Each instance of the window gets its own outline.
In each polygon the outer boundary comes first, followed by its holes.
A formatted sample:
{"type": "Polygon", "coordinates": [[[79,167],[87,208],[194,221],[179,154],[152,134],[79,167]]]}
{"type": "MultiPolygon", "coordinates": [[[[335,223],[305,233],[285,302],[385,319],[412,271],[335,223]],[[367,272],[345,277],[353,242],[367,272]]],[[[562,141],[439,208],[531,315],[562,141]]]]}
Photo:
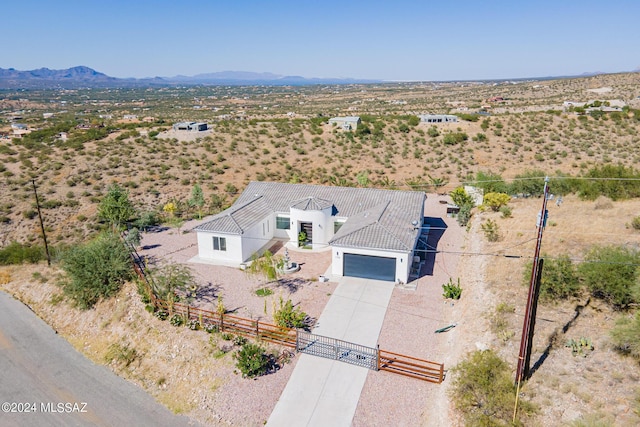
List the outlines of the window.
{"type": "Polygon", "coordinates": [[[213,238],[213,249],[215,250],[222,251],[226,251],[226,238],[222,237],[218,237],[216,236],[214,237],[213,238]]]}
{"type": "Polygon", "coordinates": [[[337,233],[344,223],[345,222],[340,222],[336,221],[335,223],[334,221],[334,234],[337,233]]]}
{"type": "Polygon", "coordinates": [[[289,230],[290,228],[290,219],[289,217],[285,217],[277,216],[276,219],[276,228],[278,229],[285,230],[289,230]]]}

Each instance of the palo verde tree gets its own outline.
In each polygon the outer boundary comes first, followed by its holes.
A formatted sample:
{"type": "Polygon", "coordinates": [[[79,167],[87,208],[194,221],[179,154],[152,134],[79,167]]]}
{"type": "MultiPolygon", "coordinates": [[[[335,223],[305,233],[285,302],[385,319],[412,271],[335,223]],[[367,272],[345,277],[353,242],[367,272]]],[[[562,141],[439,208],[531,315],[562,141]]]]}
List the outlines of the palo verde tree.
{"type": "Polygon", "coordinates": [[[251,275],[262,275],[265,280],[265,284],[277,280],[281,271],[284,266],[284,259],[279,256],[275,256],[267,249],[262,256],[258,256],[257,253],[252,256],[251,262],[245,271],[251,275]]]}
{"type": "Polygon", "coordinates": [[[119,186],[116,182],[108,188],[108,191],[101,201],[98,207],[98,217],[112,225],[116,230],[120,230],[124,229],[124,225],[135,215],[136,211],[133,205],[129,199],[129,195],[128,191],[119,186]]]}

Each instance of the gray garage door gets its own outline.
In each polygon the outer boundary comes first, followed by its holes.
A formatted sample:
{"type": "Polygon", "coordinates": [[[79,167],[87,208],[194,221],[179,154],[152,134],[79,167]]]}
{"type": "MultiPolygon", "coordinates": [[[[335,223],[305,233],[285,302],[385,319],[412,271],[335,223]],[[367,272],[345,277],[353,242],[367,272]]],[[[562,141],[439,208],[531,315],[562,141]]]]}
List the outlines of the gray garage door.
{"type": "Polygon", "coordinates": [[[396,263],[396,258],[391,258],[344,253],[344,267],[343,276],[359,277],[387,281],[395,281],[396,263]]]}

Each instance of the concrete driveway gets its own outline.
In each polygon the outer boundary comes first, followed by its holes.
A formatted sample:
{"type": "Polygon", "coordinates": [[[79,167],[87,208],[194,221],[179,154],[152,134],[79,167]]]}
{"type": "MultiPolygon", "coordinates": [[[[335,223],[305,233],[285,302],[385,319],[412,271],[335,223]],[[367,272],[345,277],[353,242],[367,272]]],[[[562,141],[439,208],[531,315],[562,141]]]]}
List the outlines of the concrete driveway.
{"type": "MultiPolygon", "coordinates": [[[[280,398],[267,423],[270,427],[291,426],[350,426],[369,370],[365,368],[302,353],[280,398]]],[[[319,319],[312,333],[343,340],[370,347],[375,347],[382,327],[386,312],[394,287],[394,283],[350,277],[339,277],[339,283],[319,319]]]]}
{"type": "Polygon", "coordinates": [[[175,415],[138,387],[117,376],[105,367],[94,364],[79,353],[27,307],[4,292],[0,292],[0,403],[2,407],[0,414],[0,426],[181,426],[196,425],[187,418],[175,415]]]}

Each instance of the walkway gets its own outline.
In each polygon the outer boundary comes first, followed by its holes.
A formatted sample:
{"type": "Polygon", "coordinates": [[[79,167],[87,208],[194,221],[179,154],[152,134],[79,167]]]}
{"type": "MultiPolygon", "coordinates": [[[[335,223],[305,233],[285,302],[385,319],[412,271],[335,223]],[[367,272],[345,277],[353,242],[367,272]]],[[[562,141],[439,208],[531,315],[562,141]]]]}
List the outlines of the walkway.
{"type": "MultiPolygon", "coordinates": [[[[349,426],[353,418],[363,386],[369,371],[365,368],[305,354],[301,354],[293,372],[281,396],[266,425],[273,427],[295,426],[349,426]]],[[[313,333],[372,347],[376,345],[395,283],[348,277],[341,277],[338,285],[321,315],[313,333]]]]}

